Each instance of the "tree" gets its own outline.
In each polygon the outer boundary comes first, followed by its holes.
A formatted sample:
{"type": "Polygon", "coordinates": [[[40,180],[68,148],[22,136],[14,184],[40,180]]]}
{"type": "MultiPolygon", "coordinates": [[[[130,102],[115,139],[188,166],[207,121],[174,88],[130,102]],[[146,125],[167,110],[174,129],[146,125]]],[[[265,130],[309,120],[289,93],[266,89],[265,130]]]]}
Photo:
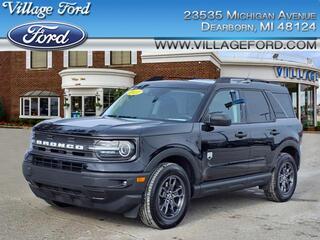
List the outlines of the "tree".
{"type": "Polygon", "coordinates": [[[0,120],[4,120],[5,116],[5,112],[3,102],[1,98],[0,99],[0,120]]]}

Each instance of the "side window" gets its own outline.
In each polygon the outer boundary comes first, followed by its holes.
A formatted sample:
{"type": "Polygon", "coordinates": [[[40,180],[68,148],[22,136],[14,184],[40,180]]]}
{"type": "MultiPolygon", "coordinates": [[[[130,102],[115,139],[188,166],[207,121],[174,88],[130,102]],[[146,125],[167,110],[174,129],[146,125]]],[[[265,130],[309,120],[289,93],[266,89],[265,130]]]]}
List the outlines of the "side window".
{"type": "Polygon", "coordinates": [[[285,111],[280,103],[274,96],[271,92],[267,92],[267,95],[273,109],[275,114],[276,118],[286,118],[288,117],[285,111]]]}
{"type": "Polygon", "coordinates": [[[271,121],[271,114],[269,106],[265,97],[262,91],[248,90],[247,91],[243,91],[245,98],[247,113],[247,118],[248,122],[255,123],[267,122],[271,121]]]}
{"type": "Polygon", "coordinates": [[[281,93],[272,93],[272,94],[280,105],[281,105],[288,118],[295,118],[295,114],[293,108],[293,106],[291,98],[289,94],[281,93]]]}
{"type": "Polygon", "coordinates": [[[234,90],[222,90],[217,93],[213,98],[210,104],[208,109],[208,113],[222,113],[227,114],[230,118],[232,123],[239,123],[243,122],[243,113],[241,104],[237,104],[231,105],[229,104],[231,103],[238,99],[240,99],[239,94],[239,92],[234,90]]]}

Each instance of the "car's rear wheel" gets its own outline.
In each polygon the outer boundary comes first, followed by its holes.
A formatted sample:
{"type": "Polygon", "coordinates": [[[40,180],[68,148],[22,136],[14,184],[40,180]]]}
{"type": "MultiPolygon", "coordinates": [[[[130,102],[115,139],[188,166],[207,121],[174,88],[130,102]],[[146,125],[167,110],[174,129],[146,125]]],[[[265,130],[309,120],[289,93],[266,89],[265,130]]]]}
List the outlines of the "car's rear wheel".
{"type": "Polygon", "coordinates": [[[280,202],[284,202],[290,200],[295,190],[297,182],[297,167],[295,162],[293,158],[290,154],[286,153],[281,153],[278,157],[277,161],[277,165],[272,174],[271,180],[268,184],[264,189],[265,194],[268,199],[273,201],[280,202]]]}
{"type": "Polygon", "coordinates": [[[190,183],[187,175],[183,168],[176,164],[172,163],[162,163],[155,169],[150,178],[144,195],[143,203],[140,209],[140,217],[143,223],[151,227],[165,229],[174,227],[181,222],[185,215],[189,204],[191,192],[190,187],[190,183]]]}

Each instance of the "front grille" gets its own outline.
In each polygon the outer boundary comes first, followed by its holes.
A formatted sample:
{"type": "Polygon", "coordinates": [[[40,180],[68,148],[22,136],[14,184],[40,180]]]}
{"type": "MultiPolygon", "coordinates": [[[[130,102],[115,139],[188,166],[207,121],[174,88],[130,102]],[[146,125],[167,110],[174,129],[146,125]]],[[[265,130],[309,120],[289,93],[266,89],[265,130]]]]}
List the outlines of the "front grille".
{"type": "Polygon", "coordinates": [[[85,166],[83,163],[67,161],[59,160],[54,160],[36,156],[34,156],[32,160],[32,164],[36,166],[50,168],[65,170],[66,171],[79,172],[83,171],[85,166]]]}
{"type": "Polygon", "coordinates": [[[81,137],[77,136],[53,134],[48,134],[40,132],[35,132],[33,148],[36,151],[41,152],[45,152],[45,154],[66,155],[79,157],[90,158],[94,158],[94,153],[91,148],[94,144],[94,140],[91,138],[81,137]],[[62,147],[58,144],[65,145],[63,144],[72,146],[74,147],[62,147]],[[75,146],[81,146],[83,149],[76,148],[75,146]]]}
{"type": "Polygon", "coordinates": [[[32,146],[34,150],[46,152],[51,153],[66,155],[66,154],[75,156],[80,157],[93,157],[93,153],[91,152],[86,152],[74,151],[70,151],[58,149],[47,147],[32,146]]]}

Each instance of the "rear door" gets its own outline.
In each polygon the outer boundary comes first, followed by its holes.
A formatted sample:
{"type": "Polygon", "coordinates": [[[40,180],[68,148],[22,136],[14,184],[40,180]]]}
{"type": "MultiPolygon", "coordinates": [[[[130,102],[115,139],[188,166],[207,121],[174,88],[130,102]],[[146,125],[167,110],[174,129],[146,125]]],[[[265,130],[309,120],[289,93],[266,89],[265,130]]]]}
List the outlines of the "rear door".
{"type": "Polygon", "coordinates": [[[264,172],[268,171],[268,162],[272,152],[272,148],[274,143],[274,137],[279,134],[279,129],[277,129],[274,114],[264,91],[260,90],[246,89],[241,91],[241,92],[244,97],[245,101],[245,105],[247,116],[247,122],[250,129],[250,137],[251,135],[250,144],[250,159],[248,162],[248,173],[252,174],[264,172]]]}

